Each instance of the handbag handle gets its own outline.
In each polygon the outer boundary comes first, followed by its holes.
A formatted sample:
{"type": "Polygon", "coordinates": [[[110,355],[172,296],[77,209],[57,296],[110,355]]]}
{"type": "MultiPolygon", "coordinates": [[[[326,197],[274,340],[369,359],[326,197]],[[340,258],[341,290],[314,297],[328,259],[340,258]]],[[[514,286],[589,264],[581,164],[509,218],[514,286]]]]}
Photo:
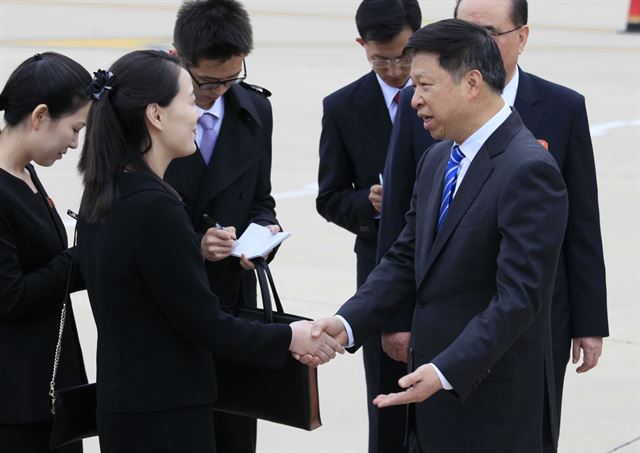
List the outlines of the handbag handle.
{"type": "Polygon", "coordinates": [[[254,261],[257,276],[260,288],[263,305],[264,317],[265,323],[273,323],[273,307],[271,299],[270,290],[276,305],[276,309],[278,313],[284,313],[283,307],[275,286],[268,264],[262,259],[254,261]]]}
{"type": "MultiPolygon", "coordinates": [[[[69,299],[69,294],[71,279],[73,271],[74,253],[71,256],[69,267],[61,312],[58,338],[55,351],[52,375],[49,387],[49,395],[51,399],[51,413],[55,415],[55,392],[56,378],[62,350],[62,340],[66,321],[67,309],[67,303],[69,299]]],[[[75,247],[77,243],[77,223],[74,232],[74,237],[73,246],[75,247]]]]}

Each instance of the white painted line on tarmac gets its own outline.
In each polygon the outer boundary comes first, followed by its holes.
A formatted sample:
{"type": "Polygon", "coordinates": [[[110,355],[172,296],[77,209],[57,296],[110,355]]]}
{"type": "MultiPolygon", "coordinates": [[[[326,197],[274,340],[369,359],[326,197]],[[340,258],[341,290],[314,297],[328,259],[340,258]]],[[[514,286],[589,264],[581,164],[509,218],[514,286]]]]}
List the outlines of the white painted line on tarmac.
{"type": "MultiPolygon", "coordinates": [[[[592,126],[590,131],[592,137],[600,137],[605,135],[612,130],[620,128],[637,126],[640,127],[640,119],[625,121],[613,121],[592,126]]],[[[300,189],[280,192],[274,192],[272,195],[276,201],[306,197],[317,195],[318,187],[317,183],[310,183],[300,189]]],[[[64,220],[64,224],[67,229],[72,229],[75,225],[75,221],[71,219],[64,220]]]]}
{"type": "Polygon", "coordinates": [[[640,118],[635,120],[627,121],[614,121],[601,124],[597,125],[591,127],[591,137],[599,137],[607,134],[610,130],[631,126],[640,126],[640,118]]]}

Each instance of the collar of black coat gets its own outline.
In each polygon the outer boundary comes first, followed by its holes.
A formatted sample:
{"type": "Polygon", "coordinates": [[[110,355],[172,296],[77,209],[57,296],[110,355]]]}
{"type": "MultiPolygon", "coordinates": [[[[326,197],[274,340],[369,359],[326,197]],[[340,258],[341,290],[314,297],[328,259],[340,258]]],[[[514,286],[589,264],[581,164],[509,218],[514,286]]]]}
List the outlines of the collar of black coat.
{"type": "Polygon", "coordinates": [[[135,171],[131,171],[129,172],[124,172],[117,176],[115,182],[118,198],[124,198],[140,192],[151,190],[158,190],[174,196],[166,183],[156,177],[135,171]]]}
{"type": "Polygon", "coordinates": [[[254,119],[260,127],[263,127],[256,103],[263,95],[257,92],[248,85],[246,84],[240,84],[231,87],[225,94],[225,116],[229,114],[236,114],[243,120],[254,119]]]}

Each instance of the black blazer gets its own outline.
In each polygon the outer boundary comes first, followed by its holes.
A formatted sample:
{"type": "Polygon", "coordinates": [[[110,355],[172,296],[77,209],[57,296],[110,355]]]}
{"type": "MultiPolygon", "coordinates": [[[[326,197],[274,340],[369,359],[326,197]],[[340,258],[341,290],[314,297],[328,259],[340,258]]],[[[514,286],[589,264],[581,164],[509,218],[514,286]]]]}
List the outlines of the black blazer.
{"type": "MultiPolygon", "coordinates": [[[[553,307],[553,332],[558,344],[568,344],[571,338],[582,336],[608,336],[605,270],[600,227],[595,166],[584,97],[568,88],[552,83],[518,69],[520,78],[514,107],[520,115],[524,124],[536,138],[547,142],[552,156],[556,159],[566,184],[570,201],[567,229],[558,268],[553,307]]],[[[406,88],[401,97],[385,169],[385,187],[377,256],[379,261],[393,243],[406,222],[400,210],[408,205],[415,181],[413,177],[419,157],[432,141],[430,134],[423,129],[422,122],[410,106],[410,88],[406,88]]],[[[403,321],[397,318],[386,327],[391,331],[407,330],[410,325],[410,317],[406,316],[403,321]]],[[[566,363],[568,353],[563,351],[558,353],[566,363]]]]}
{"type": "MultiPolygon", "coordinates": [[[[64,226],[51,200],[40,182],[32,165],[27,166],[38,191],[36,194],[21,180],[0,169],[0,425],[51,420],[48,395],[63,299],[74,249],[67,249],[67,239],[64,226]]],[[[69,304],[62,349],[63,353],[57,379],[57,389],[87,382],[72,308],[69,304]]],[[[79,289],[83,284],[75,271],[72,290],[79,289]]]]}
{"type": "Polygon", "coordinates": [[[520,78],[515,107],[527,127],[537,139],[546,141],[550,152],[557,162],[566,184],[569,197],[569,213],[566,235],[558,267],[553,307],[554,335],[565,340],[585,336],[609,336],[606,300],[606,282],[599,214],[597,184],[592,144],[584,97],[572,90],[519,70],[520,78]]]}
{"type": "MultiPolygon", "coordinates": [[[[224,226],[235,226],[238,238],[252,222],[262,225],[277,224],[274,199],[271,195],[272,127],[272,111],[270,102],[264,95],[247,85],[242,84],[230,88],[224,96],[225,104],[225,114],[214,152],[208,166],[199,153],[172,161],[164,177],[181,195],[194,228],[202,234],[211,226],[202,220],[204,212],[213,220],[224,226]]],[[[235,256],[216,262],[205,262],[212,291],[226,304],[230,304],[238,284],[240,292],[239,296],[246,306],[256,306],[256,283],[254,273],[244,271],[235,256]]]]}
{"type": "Polygon", "coordinates": [[[375,256],[378,227],[374,209],[368,198],[371,185],[379,184],[379,174],[383,171],[392,125],[382,92],[374,72],[373,71],[326,97],[323,101],[322,133],[320,139],[320,156],[318,176],[319,192],[316,201],[317,212],[328,221],[336,224],[356,234],[355,251],[359,256],[371,262],[375,261],[375,256]]]}
{"type": "Polygon", "coordinates": [[[289,326],[248,324],[219,311],[218,299],[209,288],[200,249],[200,244],[182,204],[169,194],[159,182],[150,177],[134,173],[119,175],[117,182],[118,197],[104,220],[96,224],[89,224],[81,220],[78,229],[78,254],[98,331],[97,370],[98,408],[115,413],[141,413],[213,403],[217,395],[212,351],[221,356],[271,367],[281,366],[287,357],[291,334],[289,326]]]}
{"type": "Polygon", "coordinates": [[[451,142],[438,143],[422,158],[405,230],[362,288],[338,312],[351,324],[357,346],[379,330],[390,316],[417,300],[413,316],[411,369],[433,361],[453,386],[454,391],[441,391],[416,407],[416,422],[420,444],[425,451],[436,453],[465,453],[469,451],[540,452],[542,448],[542,415],[546,398],[555,414],[554,399],[545,397],[545,386],[553,388],[550,325],[550,307],[555,271],[562,242],[568,207],[565,186],[555,161],[536,141],[515,112],[487,140],[471,164],[452,203],[448,216],[439,233],[435,232],[442,192],[442,178],[451,150],[451,142]]]}

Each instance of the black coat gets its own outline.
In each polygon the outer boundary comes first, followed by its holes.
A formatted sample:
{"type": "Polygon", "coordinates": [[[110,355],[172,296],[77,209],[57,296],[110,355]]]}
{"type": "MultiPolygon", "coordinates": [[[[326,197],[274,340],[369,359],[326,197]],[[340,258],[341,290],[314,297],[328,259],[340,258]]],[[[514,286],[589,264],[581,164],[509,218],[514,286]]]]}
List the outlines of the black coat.
{"type": "MultiPolygon", "coordinates": [[[[274,199],[271,195],[272,127],[272,115],[271,104],[265,96],[246,85],[238,85],[230,88],[224,96],[225,104],[225,113],[215,149],[209,164],[205,164],[200,152],[172,161],[164,177],[181,195],[194,228],[202,234],[211,226],[202,219],[205,213],[214,221],[224,226],[235,226],[238,238],[251,222],[263,225],[277,224],[274,199]]],[[[230,303],[236,290],[236,286],[240,284],[239,295],[244,306],[256,306],[256,280],[253,272],[244,271],[234,256],[217,262],[207,261],[206,268],[211,288],[224,304],[230,303]]]]}
{"type": "Polygon", "coordinates": [[[555,409],[554,398],[545,397],[545,387],[553,387],[550,323],[550,309],[554,278],[567,217],[567,193],[555,160],[539,145],[514,112],[488,139],[475,157],[459,187],[443,225],[437,235],[435,230],[440,206],[444,171],[451,151],[451,142],[438,143],[420,161],[417,180],[405,229],[364,285],[338,312],[351,324],[357,346],[380,329],[389,317],[416,301],[413,315],[411,369],[432,361],[453,386],[454,391],[441,391],[416,407],[416,426],[422,448],[429,453],[463,453],[474,451],[541,453],[544,439],[542,425],[545,400],[555,409]]]}
{"type": "Polygon", "coordinates": [[[319,192],[316,201],[317,210],[327,221],[332,222],[356,235],[355,251],[359,259],[371,262],[372,268],[375,257],[378,228],[378,221],[375,217],[375,211],[368,198],[371,186],[379,183],[379,176],[383,171],[392,125],[382,92],[374,72],[373,71],[326,97],[323,102],[322,132],[320,139],[320,156],[318,176],[319,192]]]}
{"type": "Polygon", "coordinates": [[[126,173],[118,176],[117,187],[119,195],[105,219],[98,224],[89,224],[81,220],[78,229],[78,254],[98,331],[97,370],[98,394],[98,409],[119,413],[143,413],[213,403],[217,395],[212,350],[217,355],[266,366],[280,367],[287,357],[291,334],[290,326],[247,324],[220,311],[218,298],[210,291],[201,254],[199,240],[182,205],[155,179],[135,173],[126,173]]]}
{"type": "MultiPolygon", "coordinates": [[[[0,169],[0,402],[0,423],[5,424],[51,420],[48,395],[63,299],[74,249],[67,249],[67,239],[64,226],[51,201],[40,182],[33,167],[29,164],[27,168],[39,192],[35,194],[23,181],[0,169]]],[[[57,389],[87,382],[72,308],[69,306],[62,349],[63,353],[57,379],[57,389]]],[[[78,289],[83,285],[77,271],[71,289],[78,289]]]]}

